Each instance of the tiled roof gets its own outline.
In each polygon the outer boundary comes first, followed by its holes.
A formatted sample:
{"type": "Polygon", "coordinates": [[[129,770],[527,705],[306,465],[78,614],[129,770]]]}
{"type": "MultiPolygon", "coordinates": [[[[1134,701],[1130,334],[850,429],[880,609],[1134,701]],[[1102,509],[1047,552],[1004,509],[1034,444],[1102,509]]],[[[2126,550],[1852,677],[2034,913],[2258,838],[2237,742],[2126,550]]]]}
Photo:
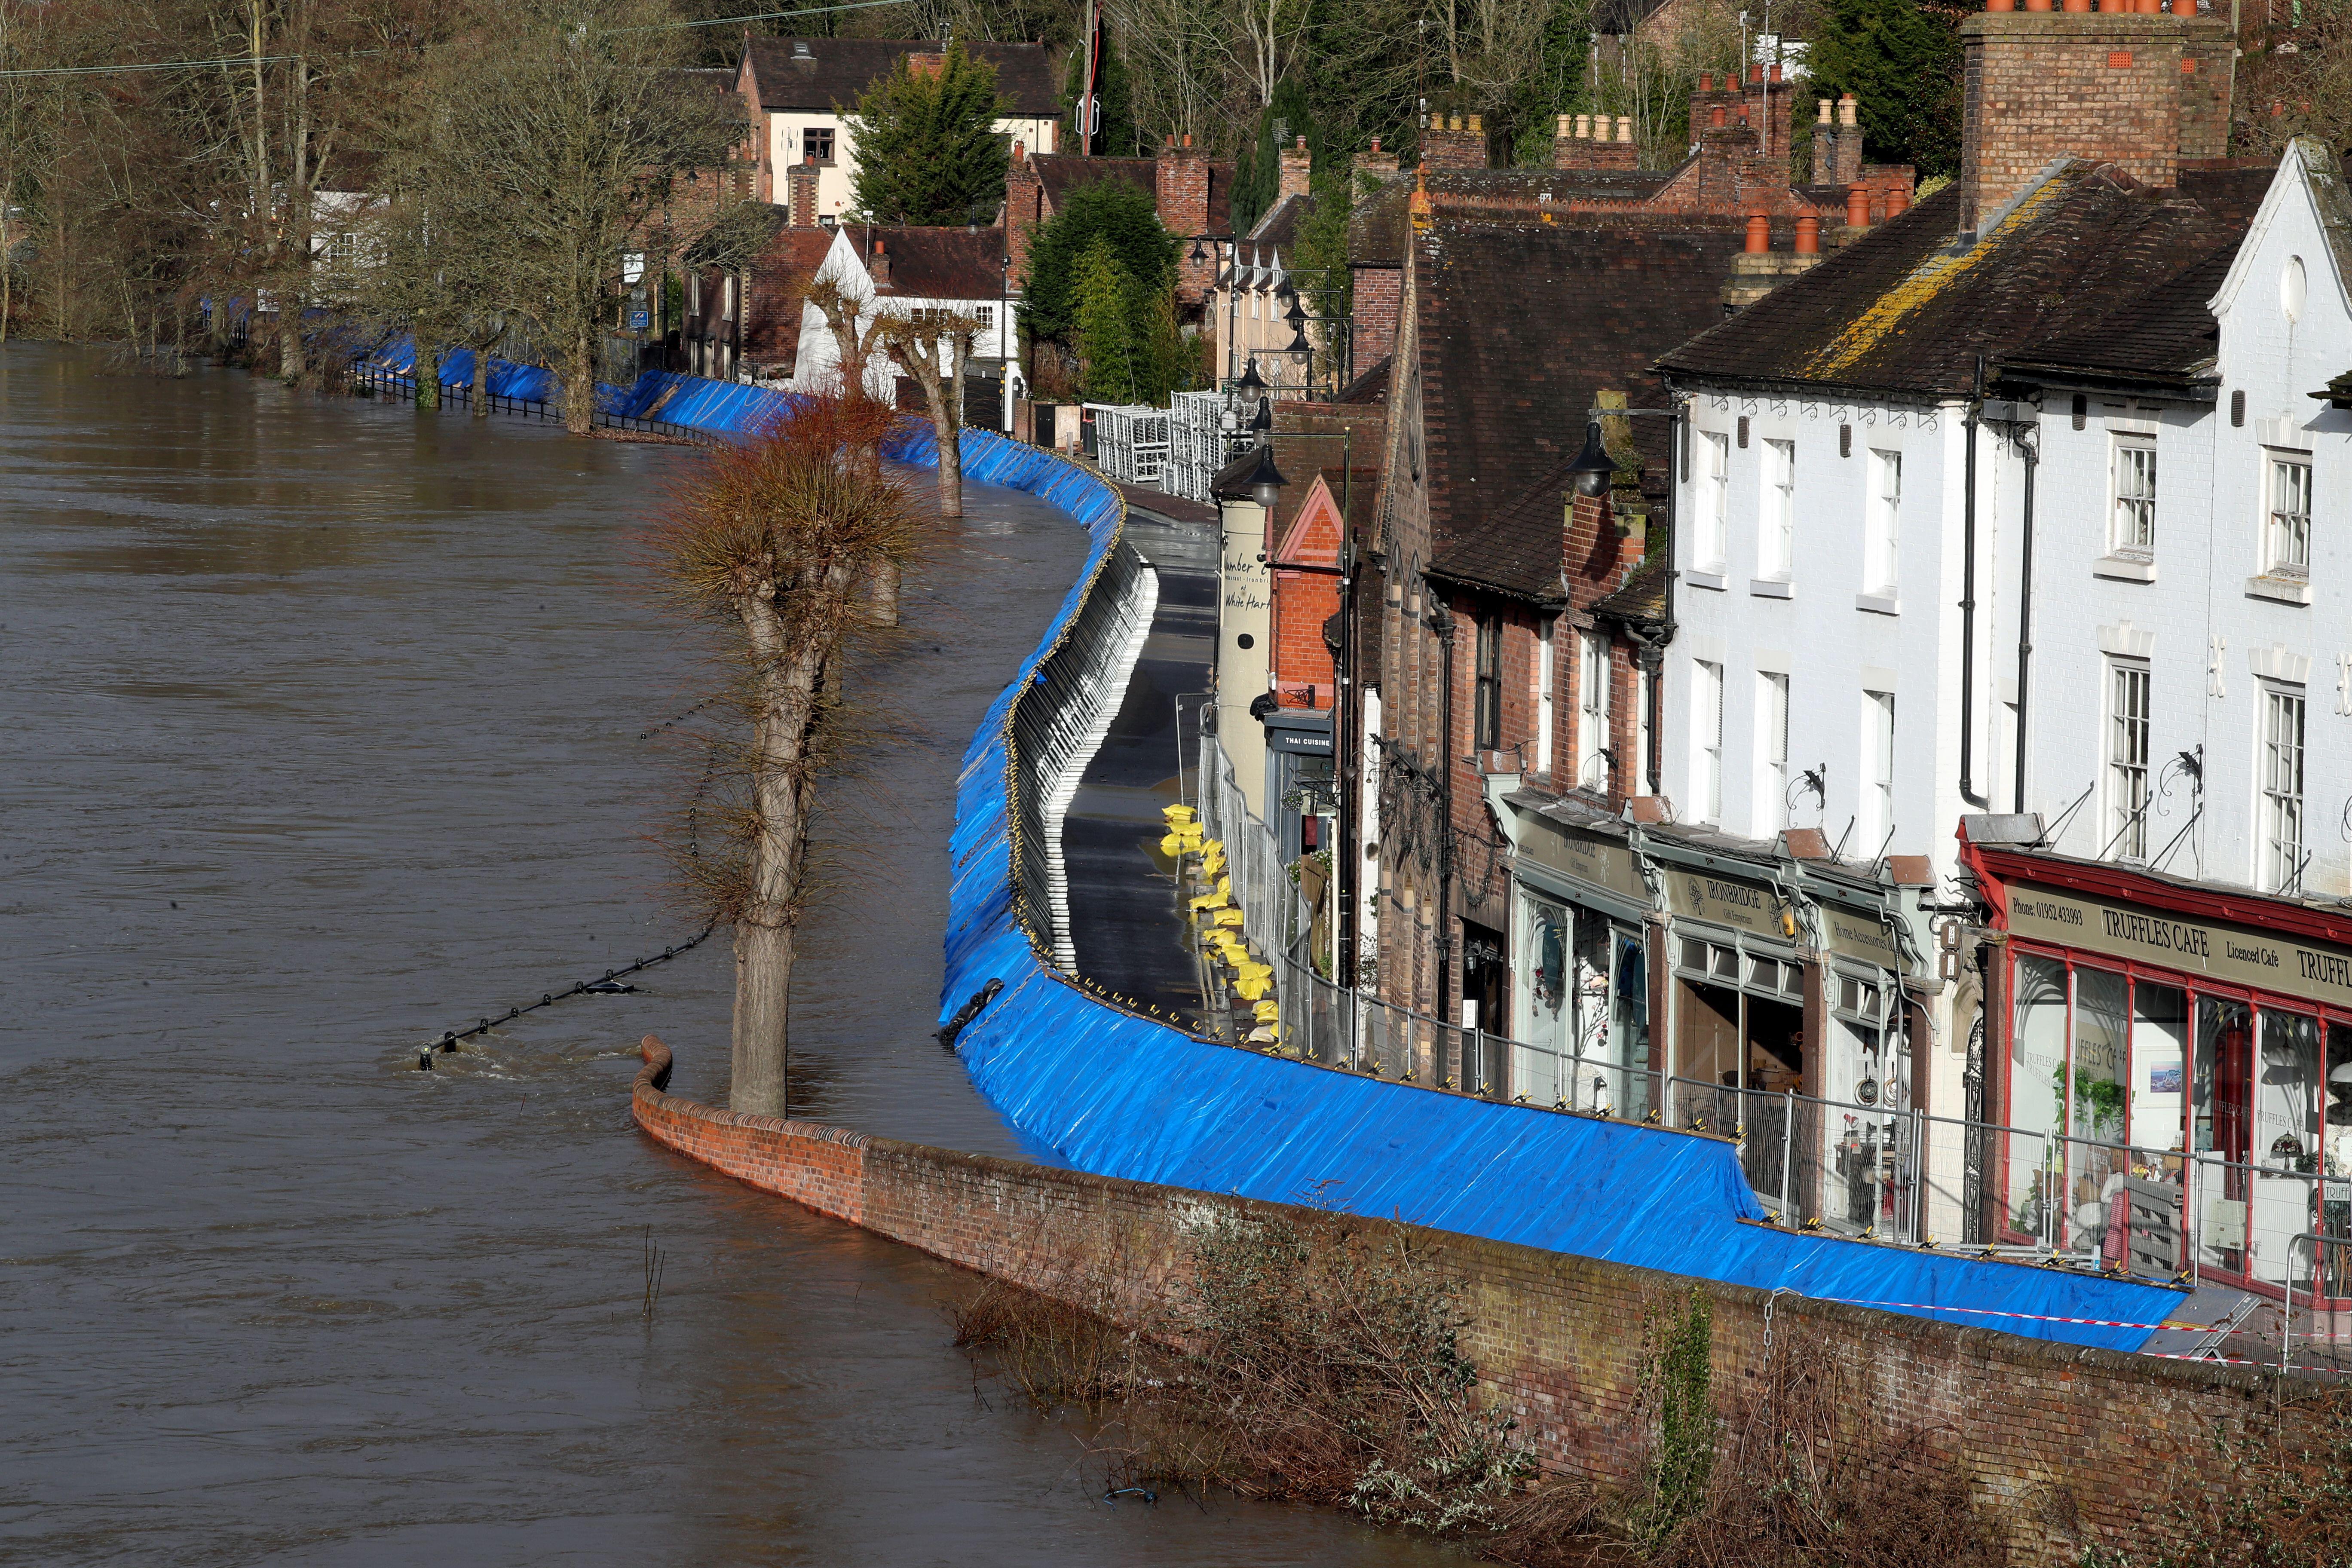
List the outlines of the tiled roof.
{"type": "Polygon", "coordinates": [[[890,265],[890,294],[905,298],[984,300],[997,300],[1005,290],[1003,232],[1001,228],[857,226],[851,230],[870,258],[874,240],[883,241],[890,265]]]}
{"type": "MultiPolygon", "coordinates": [[[[1491,170],[1452,169],[1431,171],[1426,186],[1441,205],[1449,197],[1464,202],[1565,202],[1580,198],[1644,201],[1664,187],[1674,173],[1649,171],[1522,169],[1491,170]]],[[[1391,180],[1353,209],[1349,217],[1348,252],[1351,265],[1402,266],[1408,226],[1406,205],[1416,183],[1410,173],[1391,180]]]]}
{"type": "Polygon", "coordinates": [[[1243,243],[1256,248],[1269,251],[1278,249],[1286,255],[1295,244],[1298,226],[1314,212],[1315,199],[1310,194],[1285,195],[1262,216],[1243,243]]]}
{"type": "Polygon", "coordinates": [[[1334,401],[1342,404],[1384,405],[1388,402],[1392,355],[1384,355],[1370,368],[1361,372],[1341,391],[1334,401]]]}
{"type": "Polygon", "coordinates": [[[1666,592],[1671,550],[1664,540],[1652,540],[1640,565],[1617,590],[1592,604],[1593,614],[1622,620],[1654,625],[1666,620],[1666,592]]]}
{"type": "MultiPolygon", "coordinates": [[[[1721,318],[1720,289],[1744,241],[1743,219],[1642,216],[1507,224],[1441,212],[1421,239],[1416,300],[1433,573],[1514,595],[1549,602],[1560,596],[1563,470],[1581,447],[1589,411],[1601,390],[1624,390],[1635,407],[1664,407],[1665,389],[1649,367],[1661,353],[1721,318]]],[[[1664,474],[1664,420],[1633,419],[1633,437],[1653,476],[1664,474]]]]}
{"type": "Polygon", "coordinates": [[[2234,240],[2213,250],[2208,257],[2147,291],[2128,295],[2103,319],[2086,329],[2026,348],[1998,362],[2000,372],[2064,375],[2140,384],[2184,384],[2210,372],[2218,353],[2218,323],[2207,306],[2229,270],[2237,248],[2234,240]]]}
{"type": "MultiPolygon", "coordinates": [[[[1961,193],[1948,186],[1721,324],[1662,356],[1658,367],[1675,379],[1759,387],[1831,386],[1867,395],[1944,398],[1969,395],[1979,354],[1995,363],[2096,331],[2125,299],[2140,297],[2241,241],[2245,228],[2244,179],[2233,171],[2210,181],[2186,169],[2180,189],[2151,190],[2115,168],[2075,160],[2018,199],[1977,244],[1963,250],[1953,244],[1961,193]]],[[[2147,353],[2179,354],[2180,322],[2149,331],[2147,353]]]]}
{"type": "MultiPolygon", "coordinates": [[[[869,83],[891,70],[900,58],[910,53],[942,53],[948,46],[936,40],[816,37],[803,39],[753,36],[746,39],[747,58],[754,72],[761,108],[770,112],[851,110],[869,83]],[[811,58],[795,59],[794,43],[806,43],[811,58]]],[[[971,56],[996,66],[1000,90],[1009,101],[1011,114],[1025,118],[1059,118],[1063,111],[1044,45],[1028,43],[966,42],[971,56]]]]}
{"type": "MultiPolygon", "coordinates": [[[[1033,153],[1029,160],[1045,191],[1048,206],[1058,211],[1070,190],[1103,179],[1121,180],[1157,195],[1156,159],[1145,158],[1118,158],[1033,153]]],[[[1221,237],[1229,234],[1231,226],[1230,205],[1235,167],[1230,163],[1209,163],[1208,233],[1221,237]]]]}

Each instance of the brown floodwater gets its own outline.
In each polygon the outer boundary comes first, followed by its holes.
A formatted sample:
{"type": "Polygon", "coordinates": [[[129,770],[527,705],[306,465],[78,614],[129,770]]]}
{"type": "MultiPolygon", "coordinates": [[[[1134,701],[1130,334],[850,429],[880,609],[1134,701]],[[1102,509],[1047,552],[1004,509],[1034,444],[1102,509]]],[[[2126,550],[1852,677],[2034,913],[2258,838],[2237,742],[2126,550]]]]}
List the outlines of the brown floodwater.
{"type": "MultiPolygon", "coordinates": [[[[658,1030],[677,1048],[682,1091],[722,1097],[730,973],[723,938],[642,976],[636,994],[567,1000],[419,1073],[421,1042],[683,940],[649,834],[696,773],[692,750],[639,737],[703,694],[706,634],[668,620],[631,568],[629,541],[691,453],[566,438],[554,428],[299,395],[226,371],[174,381],[103,376],[91,355],[13,343],[0,350],[0,1036],[6,1198],[0,1251],[0,1560],[35,1563],[1424,1564],[1460,1560],[1323,1512],[1206,1500],[1109,1506],[1081,1425],[1022,1408],[952,1349],[937,1303],[962,1277],[938,1262],[735,1185],[642,1140],[625,1109],[638,1036],[658,1030]],[[658,1305],[646,1315],[648,1247],[661,1251],[658,1305]]],[[[1081,531],[1028,497],[984,489],[908,594],[908,640],[851,683],[873,775],[829,822],[835,894],[808,940],[797,995],[796,1090],[811,1113],[899,1137],[1012,1154],[1017,1141],[933,1040],[952,775],[968,734],[1066,590],[1082,555],[1081,531]]]]}

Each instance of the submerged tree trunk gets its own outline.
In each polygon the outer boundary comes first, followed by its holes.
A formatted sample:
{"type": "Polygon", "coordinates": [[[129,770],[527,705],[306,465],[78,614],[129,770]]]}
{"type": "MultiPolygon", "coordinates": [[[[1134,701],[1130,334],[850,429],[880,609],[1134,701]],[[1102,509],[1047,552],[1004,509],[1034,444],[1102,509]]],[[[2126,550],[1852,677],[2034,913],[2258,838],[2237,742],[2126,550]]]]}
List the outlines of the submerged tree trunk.
{"type": "Polygon", "coordinates": [[[489,412],[488,402],[488,383],[489,371],[490,349],[489,344],[478,342],[475,345],[469,403],[470,417],[487,418],[489,412]]]}
{"type": "Polygon", "coordinates": [[[420,410],[437,410],[440,405],[440,357],[437,346],[422,331],[415,337],[415,349],[413,360],[415,406],[420,410]]]}
{"type": "MultiPolygon", "coordinates": [[[[826,671],[825,639],[803,628],[788,628],[776,609],[773,584],[764,584],[738,601],[757,668],[759,698],[753,729],[752,788],[760,824],[751,843],[744,901],[736,921],[737,989],[733,1027],[731,1109],[763,1114],[788,1114],[789,994],[808,828],[811,748],[826,671]]],[[[836,568],[834,593],[846,586],[846,573],[836,568]]]]}
{"type": "Polygon", "coordinates": [[[945,398],[934,394],[932,416],[938,447],[937,479],[939,515],[947,518],[963,517],[960,440],[961,420],[950,415],[945,398]]]}
{"type": "Polygon", "coordinates": [[[593,326],[578,330],[566,348],[562,376],[565,426],[570,434],[593,435],[595,411],[595,359],[593,326]]]}

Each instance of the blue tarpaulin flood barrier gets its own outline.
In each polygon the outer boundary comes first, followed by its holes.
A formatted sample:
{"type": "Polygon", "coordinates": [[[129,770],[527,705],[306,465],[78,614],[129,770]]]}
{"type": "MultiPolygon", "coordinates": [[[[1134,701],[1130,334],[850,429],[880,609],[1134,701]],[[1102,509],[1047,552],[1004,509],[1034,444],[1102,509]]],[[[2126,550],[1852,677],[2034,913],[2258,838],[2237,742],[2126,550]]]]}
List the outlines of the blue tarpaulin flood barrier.
{"type": "MultiPolygon", "coordinates": [[[[1689,1277],[1853,1303],[2038,1339],[2132,1352],[2181,1303],[2185,1291],[2155,1284],[1783,1230],[1767,1226],[1729,1142],[1439,1092],[1206,1042],[1098,1000],[1046,968],[1015,918],[1007,738],[1014,702],[1068,630],[1122,526],[1125,506],[1110,486],[1052,454],[988,432],[966,430],[960,439],[966,479],[1034,493],[1072,517],[1091,537],[1087,561],[1039,644],[989,710],[962,759],[950,848],[952,874],[941,1021],[992,978],[1005,989],[958,1037],[957,1049],[977,1086],[1042,1155],[1078,1170],[1200,1191],[1328,1207],[1689,1277]]],[[[791,405],[788,394],[651,372],[627,389],[599,388],[605,412],[724,437],[752,432],[791,405]]],[[[512,371],[504,396],[546,398],[546,373],[494,363],[493,383],[512,371]]],[[[937,445],[926,425],[893,447],[892,458],[933,467],[937,445]]],[[[441,372],[453,384],[471,379],[452,355],[441,372]]]]}

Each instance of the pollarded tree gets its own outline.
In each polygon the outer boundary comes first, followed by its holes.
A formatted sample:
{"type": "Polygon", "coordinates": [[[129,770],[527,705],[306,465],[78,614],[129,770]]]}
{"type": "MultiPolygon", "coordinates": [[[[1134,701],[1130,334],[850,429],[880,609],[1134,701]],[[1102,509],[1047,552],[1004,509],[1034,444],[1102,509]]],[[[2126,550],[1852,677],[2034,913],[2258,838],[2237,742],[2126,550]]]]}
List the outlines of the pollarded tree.
{"type": "Polygon", "coordinates": [[[911,226],[953,225],[987,220],[1002,200],[1010,153],[993,127],[1005,107],[993,64],[971,58],[959,43],[937,58],[907,56],[866,87],[849,122],[856,145],[856,201],[864,215],[876,223],[911,226]]]}
{"type": "Polygon", "coordinates": [[[906,489],[879,460],[879,448],[898,422],[893,411],[866,398],[806,398],[772,429],[747,444],[718,447],[680,486],[650,542],[654,571],[687,612],[727,628],[735,708],[749,727],[713,816],[729,828],[730,844],[713,852],[707,825],[679,858],[683,876],[713,919],[733,923],[737,968],[730,1102],[734,1110],[777,1114],[788,1111],[789,996],[797,929],[811,894],[809,840],[818,782],[842,761],[830,715],[842,699],[841,665],[859,640],[877,634],[874,587],[919,559],[924,533],[906,489]]]}
{"type": "Polygon", "coordinates": [[[982,323],[971,310],[890,307],[883,311],[876,327],[875,342],[922,388],[937,439],[939,515],[945,517],[962,517],[960,441],[965,368],[982,323]]]}

